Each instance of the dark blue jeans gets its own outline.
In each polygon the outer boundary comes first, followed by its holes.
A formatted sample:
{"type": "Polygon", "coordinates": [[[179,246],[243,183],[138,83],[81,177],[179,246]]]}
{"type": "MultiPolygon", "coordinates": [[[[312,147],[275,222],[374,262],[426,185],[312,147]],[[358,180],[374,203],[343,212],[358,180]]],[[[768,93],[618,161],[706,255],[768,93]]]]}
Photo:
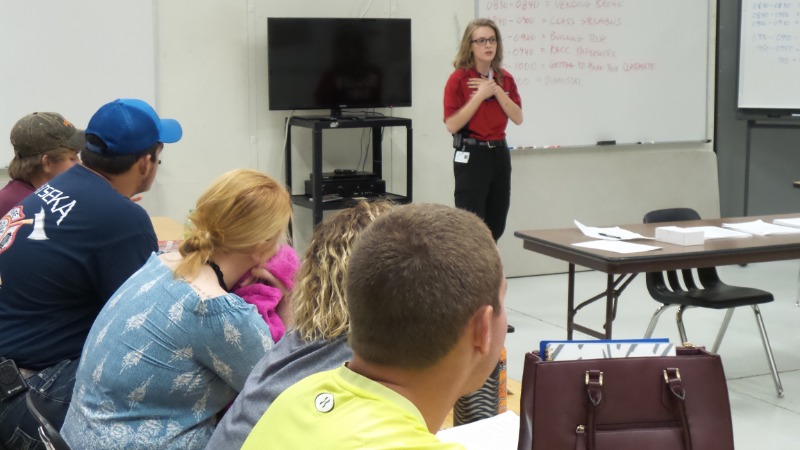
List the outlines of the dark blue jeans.
{"type": "MultiPolygon", "coordinates": [[[[44,407],[42,412],[52,423],[56,429],[61,429],[70,402],[75,381],[75,376],[79,360],[64,360],[31,376],[26,381],[33,395],[39,396],[44,407]]],[[[38,424],[33,416],[28,412],[24,393],[11,399],[0,402],[0,449],[15,450],[44,450],[46,446],[39,440],[38,429],[38,424]]]]}

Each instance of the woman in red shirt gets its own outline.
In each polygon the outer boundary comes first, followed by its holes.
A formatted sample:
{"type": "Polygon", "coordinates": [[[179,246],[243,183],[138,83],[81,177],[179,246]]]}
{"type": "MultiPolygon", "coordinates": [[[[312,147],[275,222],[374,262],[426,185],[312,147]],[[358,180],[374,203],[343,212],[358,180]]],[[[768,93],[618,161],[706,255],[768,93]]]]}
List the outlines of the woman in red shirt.
{"type": "Polygon", "coordinates": [[[501,67],[503,56],[501,34],[496,24],[488,19],[476,19],[467,26],[454,62],[455,70],[448,79],[444,95],[444,121],[448,131],[454,135],[454,146],[455,206],[472,211],[481,217],[491,230],[495,241],[503,234],[510,202],[510,185],[511,167],[509,150],[505,140],[505,130],[509,119],[519,126],[523,119],[519,94],[513,76],[501,67]]]}

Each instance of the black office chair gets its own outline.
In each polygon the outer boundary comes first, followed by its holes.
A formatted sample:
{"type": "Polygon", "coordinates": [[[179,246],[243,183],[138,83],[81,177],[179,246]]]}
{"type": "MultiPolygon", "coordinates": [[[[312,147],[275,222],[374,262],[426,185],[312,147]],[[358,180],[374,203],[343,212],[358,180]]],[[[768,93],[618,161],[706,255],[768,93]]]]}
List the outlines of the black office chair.
{"type": "Polygon", "coordinates": [[[47,418],[43,414],[39,402],[39,397],[33,394],[33,390],[29,390],[26,394],[26,403],[29,410],[39,424],[38,430],[40,439],[43,441],[47,450],[70,450],[69,446],[61,436],[59,432],[47,418]]]}
{"type": "MultiPolygon", "coordinates": [[[[682,342],[688,342],[683,321],[683,313],[687,308],[697,307],[727,310],[711,352],[717,352],[728,326],[735,308],[741,306],[751,306],[759,328],[763,345],[768,359],[778,397],[783,397],[783,389],[758,304],[773,302],[774,298],[771,293],[758,289],[728,285],[720,280],[715,267],[695,269],[699,283],[695,281],[693,270],[688,269],[677,271],[652,272],[646,274],[646,285],[651,296],[662,304],[655,312],[645,333],[646,338],[651,337],[660,316],[667,309],[672,306],[679,306],[676,316],[677,325],[682,342]]],[[[691,208],[672,208],[648,212],[644,217],[644,223],[652,223],[691,220],[700,220],[699,214],[691,208]]]]}

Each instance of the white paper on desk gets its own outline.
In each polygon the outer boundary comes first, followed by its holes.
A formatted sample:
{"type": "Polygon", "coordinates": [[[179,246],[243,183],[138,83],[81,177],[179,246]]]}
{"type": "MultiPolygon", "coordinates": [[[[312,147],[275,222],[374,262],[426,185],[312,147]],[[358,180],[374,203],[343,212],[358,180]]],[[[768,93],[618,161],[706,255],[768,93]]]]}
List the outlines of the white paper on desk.
{"type": "Polygon", "coordinates": [[[576,220],[573,220],[575,224],[584,235],[597,239],[616,241],[620,240],[643,239],[652,239],[630,231],[617,227],[605,227],[607,228],[585,226],[576,220]]]}
{"type": "Polygon", "coordinates": [[[772,223],[777,224],[783,226],[788,226],[793,227],[800,228],[800,218],[786,218],[784,219],[774,219],[772,223]]]}
{"type": "Polygon", "coordinates": [[[467,424],[439,431],[436,435],[443,442],[454,442],[462,444],[468,450],[514,450],[518,449],[519,427],[520,417],[511,410],[496,416],[467,424]]]}
{"type": "Polygon", "coordinates": [[[722,225],[723,227],[748,233],[754,235],[763,236],[781,234],[793,234],[800,233],[800,228],[789,227],[767,223],[762,220],[756,220],[756,221],[740,223],[734,223],[730,224],[724,223],[722,225]]]}
{"type": "Polygon", "coordinates": [[[684,229],[691,231],[703,231],[705,240],[713,239],[734,238],[747,238],[752,236],[750,234],[729,229],[713,226],[698,226],[696,227],[687,227],[684,229]]]}
{"type": "Polygon", "coordinates": [[[603,250],[623,254],[636,253],[661,249],[661,247],[618,241],[620,240],[597,240],[593,241],[589,241],[581,243],[574,243],[575,246],[603,250]]]}

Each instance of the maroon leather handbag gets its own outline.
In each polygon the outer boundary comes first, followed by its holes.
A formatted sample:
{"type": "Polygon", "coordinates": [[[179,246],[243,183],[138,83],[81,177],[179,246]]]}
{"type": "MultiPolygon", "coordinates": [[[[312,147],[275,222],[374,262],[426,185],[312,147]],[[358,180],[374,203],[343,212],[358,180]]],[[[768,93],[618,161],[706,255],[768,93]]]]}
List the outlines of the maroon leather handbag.
{"type": "Polygon", "coordinates": [[[573,361],[542,361],[537,352],[526,354],[521,391],[519,450],[729,450],[734,448],[730,406],[726,381],[720,356],[695,347],[678,347],[676,356],[579,360],[573,361]]]}

